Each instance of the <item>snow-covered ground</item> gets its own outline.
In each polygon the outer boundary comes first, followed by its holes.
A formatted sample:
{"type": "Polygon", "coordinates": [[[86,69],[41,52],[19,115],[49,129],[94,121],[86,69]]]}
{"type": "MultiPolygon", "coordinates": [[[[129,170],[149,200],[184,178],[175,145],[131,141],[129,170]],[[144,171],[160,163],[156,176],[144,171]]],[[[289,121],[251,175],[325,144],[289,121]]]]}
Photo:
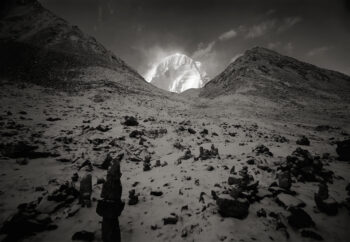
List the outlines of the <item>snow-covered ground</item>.
{"type": "MultiPolygon", "coordinates": [[[[259,183],[258,190],[260,194],[270,194],[269,187],[276,179],[277,169],[298,146],[307,150],[314,156],[330,153],[329,157],[320,159],[326,168],[334,172],[333,183],[328,184],[331,196],[341,205],[346,199],[347,195],[345,188],[350,181],[350,162],[336,160],[335,141],[348,138],[349,129],[346,118],[332,117],[326,112],[311,113],[284,107],[284,113],[294,112],[293,118],[277,113],[278,105],[266,102],[257,105],[246,96],[238,96],[224,99],[193,101],[181,97],[171,98],[133,93],[117,94],[113,87],[98,87],[78,93],[68,93],[27,84],[1,84],[1,145],[23,141],[39,146],[38,150],[60,155],[26,160],[0,157],[0,224],[17,212],[17,205],[44,198],[67,180],[79,190],[79,183],[84,174],[91,173],[93,178],[92,206],[88,208],[79,206],[77,199],[48,214],[57,228],[26,236],[22,241],[69,241],[75,232],[85,230],[95,233],[95,241],[101,241],[101,218],[95,212],[97,201],[100,197],[102,184],[97,184],[97,179],[106,177],[106,171],[94,166],[82,166],[87,159],[93,164],[101,163],[108,154],[115,155],[123,152],[125,156],[121,164],[123,192],[123,198],[127,204],[129,191],[134,188],[139,197],[137,205],[126,205],[120,219],[122,241],[313,241],[303,236],[287,222],[290,211],[276,203],[276,196],[269,196],[250,204],[248,216],[244,219],[224,218],[218,212],[218,207],[212,196],[212,190],[220,197],[229,189],[228,180],[232,166],[237,172],[247,165],[249,174],[259,183]],[[196,160],[201,146],[208,150],[212,144],[218,148],[219,156],[204,160],[196,160]],[[140,125],[133,127],[128,127],[121,124],[126,115],[136,116],[140,125]],[[273,153],[273,157],[253,152],[254,148],[262,143],[273,153]],[[145,130],[144,142],[140,145],[140,139],[128,137],[132,130],[145,130]],[[163,218],[171,216],[172,212],[179,218],[175,225],[163,225],[163,218]],[[300,146],[295,143],[304,134],[310,141],[310,146],[300,146]],[[143,171],[143,161],[147,155],[151,156],[151,170],[143,171]],[[328,123],[332,127],[324,131],[316,131],[315,126],[328,123]],[[193,157],[178,161],[185,153],[189,149],[193,157]],[[258,217],[257,213],[262,207],[267,213],[267,217],[258,217]],[[163,191],[163,196],[151,196],[150,191],[163,191]],[[151,130],[168,130],[155,137],[151,130]],[[79,175],[78,181],[72,183],[71,178],[75,172],[79,175]],[[248,159],[255,158],[255,164],[247,164],[248,159]],[[189,133],[188,128],[195,130],[195,134],[189,133]],[[140,158],[140,162],[131,161],[136,157],[140,158]],[[107,127],[105,132],[97,127],[107,127]],[[161,166],[154,166],[159,159],[161,166]],[[235,105],[226,105],[232,100],[235,105]],[[261,167],[270,167],[270,172],[261,167]],[[205,128],[209,134],[202,133],[205,128]],[[281,229],[281,223],[286,227],[281,229]]],[[[285,195],[287,203],[302,200],[305,204],[304,210],[311,216],[316,225],[313,230],[327,241],[347,241],[350,235],[348,224],[350,220],[349,210],[340,205],[338,216],[329,216],[320,212],[315,206],[314,195],[318,186],[317,182],[298,182],[293,178],[292,190],[296,195],[285,195]]],[[[56,205],[51,203],[38,206],[47,207],[56,205]]]]}

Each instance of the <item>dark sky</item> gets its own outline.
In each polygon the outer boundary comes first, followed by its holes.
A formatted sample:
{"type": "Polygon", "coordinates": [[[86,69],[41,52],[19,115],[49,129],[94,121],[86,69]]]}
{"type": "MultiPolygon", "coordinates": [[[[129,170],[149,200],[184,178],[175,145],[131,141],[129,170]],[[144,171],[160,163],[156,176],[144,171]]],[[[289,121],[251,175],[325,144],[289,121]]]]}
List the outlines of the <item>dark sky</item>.
{"type": "Polygon", "coordinates": [[[228,64],[247,49],[257,46],[262,46],[319,66],[340,71],[350,75],[350,0],[197,0],[40,0],[44,6],[73,24],[78,25],[82,30],[91,35],[137,70],[143,75],[155,62],[168,55],[178,52],[183,53],[197,60],[202,62],[209,75],[213,77],[225,69],[228,64]]]}

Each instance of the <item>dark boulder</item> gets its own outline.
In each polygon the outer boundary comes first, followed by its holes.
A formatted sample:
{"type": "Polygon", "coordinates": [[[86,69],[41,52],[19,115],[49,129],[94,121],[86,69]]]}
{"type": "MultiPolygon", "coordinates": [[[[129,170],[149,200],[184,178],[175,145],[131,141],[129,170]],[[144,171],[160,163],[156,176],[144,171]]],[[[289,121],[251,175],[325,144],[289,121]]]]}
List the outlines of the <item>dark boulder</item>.
{"type": "Polygon", "coordinates": [[[292,207],[288,210],[292,213],[286,218],[288,219],[288,223],[294,228],[298,229],[305,228],[314,227],[315,225],[314,221],[312,219],[309,214],[306,213],[303,209],[294,207],[292,207]]]}
{"type": "Polygon", "coordinates": [[[290,173],[288,171],[284,171],[286,172],[283,172],[279,174],[278,175],[278,186],[283,189],[288,190],[291,188],[292,182],[290,173]]]}
{"type": "Polygon", "coordinates": [[[163,218],[164,225],[172,224],[176,224],[178,221],[178,216],[175,214],[170,214],[173,216],[169,217],[163,218]]]}
{"type": "Polygon", "coordinates": [[[139,138],[144,135],[144,132],[142,131],[137,130],[133,130],[129,135],[130,138],[139,138]]]}
{"type": "Polygon", "coordinates": [[[254,152],[258,155],[260,155],[273,156],[272,152],[270,152],[269,148],[268,148],[265,146],[261,144],[261,145],[256,146],[253,150],[253,152],[254,152]]]}
{"type": "Polygon", "coordinates": [[[89,232],[84,230],[82,231],[81,231],[74,233],[73,237],[72,235],[72,240],[89,241],[93,241],[95,238],[95,236],[93,232],[89,232]]]}
{"type": "Polygon", "coordinates": [[[346,140],[337,142],[337,146],[336,151],[339,156],[339,159],[342,160],[350,161],[350,139],[346,140]]]}
{"type": "Polygon", "coordinates": [[[125,119],[123,123],[121,123],[127,126],[137,126],[139,124],[136,118],[132,116],[125,116],[124,119],[125,119]]]}
{"type": "Polygon", "coordinates": [[[310,141],[309,140],[306,136],[303,136],[296,141],[296,144],[301,145],[308,146],[310,145],[310,141]]]}
{"type": "Polygon", "coordinates": [[[301,229],[301,233],[302,237],[309,238],[313,238],[311,239],[322,241],[323,239],[323,237],[314,231],[312,230],[307,229],[303,229],[302,231],[301,229]]]}
{"type": "Polygon", "coordinates": [[[191,134],[196,134],[196,131],[192,128],[188,128],[188,132],[191,134]]]}
{"type": "Polygon", "coordinates": [[[217,204],[220,215],[224,217],[233,217],[238,219],[242,219],[246,218],[249,212],[249,207],[250,205],[247,199],[240,199],[242,198],[235,199],[217,198],[216,202],[217,204]]]}
{"type": "Polygon", "coordinates": [[[322,212],[326,213],[328,215],[333,216],[337,215],[338,211],[338,204],[335,200],[335,199],[329,196],[328,191],[328,187],[326,183],[321,183],[320,185],[319,183],[319,188],[317,193],[315,193],[314,198],[317,208],[322,212]]]}
{"type": "Polygon", "coordinates": [[[91,174],[87,174],[81,179],[80,184],[80,197],[79,201],[82,206],[85,207],[83,206],[91,207],[91,203],[92,185],[92,178],[91,174]]]}
{"type": "Polygon", "coordinates": [[[129,191],[129,198],[128,205],[136,205],[138,202],[139,201],[138,196],[135,191],[135,189],[133,189],[129,191]]]}
{"type": "Polygon", "coordinates": [[[150,195],[155,196],[162,196],[163,194],[163,192],[161,191],[152,191],[151,190],[150,195]]]}

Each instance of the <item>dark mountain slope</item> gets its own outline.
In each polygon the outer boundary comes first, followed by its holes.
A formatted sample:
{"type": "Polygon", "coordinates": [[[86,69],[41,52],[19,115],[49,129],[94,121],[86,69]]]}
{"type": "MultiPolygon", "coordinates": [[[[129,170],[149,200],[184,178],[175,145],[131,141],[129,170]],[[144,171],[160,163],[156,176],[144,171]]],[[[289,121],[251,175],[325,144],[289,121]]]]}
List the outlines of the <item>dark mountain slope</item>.
{"type": "Polygon", "coordinates": [[[266,98],[273,101],[283,101],[316,99],[329,100],[336,100],[350,102],[350,77],[334,71],[323,69],[307,63],[299,61],[295,59],[264,48],[256,47],[247,51],[246,53],[231,64],[220,74],[204,86],[200,93],[201,97],[213,98],[225,95],[229,95],[238,93],[266,98]]]}
{"type": "Polygon", "coordinates": [[[70,24],[43,7],[40,3],[35,0],[18,0],[16,1],[5,1],[1,3],[0,32],[0,60],[1,68],[0,77],[8,79],[30,81],[42,85],[48,86],[73,87],[85,85],[89,85],[89,83],[98,82],[101,76],[109,76],[103,81],[111,81],[113,84],[118,83],[121,88],[131,90],[130,87],[148,92],[157,91],[153,86],[145,82],[142,77],[122,60],[109,51],[92,37],[85,34],[76,26],[70,24]],[[88,80],[93,71],[93,77],[88,80]],[[84,75],[87,78],[79,78],[84,75]]]}

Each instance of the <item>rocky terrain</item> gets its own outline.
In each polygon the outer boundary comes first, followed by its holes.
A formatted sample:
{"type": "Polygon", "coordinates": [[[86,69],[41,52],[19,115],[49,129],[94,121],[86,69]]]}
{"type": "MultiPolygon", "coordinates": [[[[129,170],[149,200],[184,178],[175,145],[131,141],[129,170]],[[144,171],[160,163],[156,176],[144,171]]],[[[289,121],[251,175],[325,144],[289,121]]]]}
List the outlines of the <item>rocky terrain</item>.
{"type": "MultiPolygon", "coordinates": [[[[321,69],[261,48],[254,48],[241,57],[202,89],[187,91],[180,95],[167,93],[151,85],[129,67],[121,68],[118,61],[108,64],[76,64],[74,75],[68,75],[62,66],[47,65],[61,72],[57,79],[48,79],[46,74],[15,75],[9,71],[1,77],[0,137],[0,241],[102,241],[100,216],[96,211],[108,173],[116,160],[120,162],[122,195],[125,206],[119,218],[122,241],[347,241],[349,237],[350,205],[349,77],[338,73],[321,69]],[[270,62],[264,75],[256,70],[265,62],[270,62]],[[276,69],[275,63],[286,63],[282,69],[276,69]],[[297,75],[294,70],[303,70],[309,74],[297,75]],[[245,92],[245,85],[249,85],[253,88],[245,92]]],[[[2,21],[16,21],[9,28],[25,21],[18,14],[33,10],[33,6],[48,14],[36,1],[21,1],[13,18],[8,16],[2,21]]],[[[2,32],[1,37],[5,43],[14,43],[11,39],[3,37],[3,33],[24,33],[21,29],[2,32]]],[[[52,53],[51,47],[44,47],[43,52],[52,53]]],[[[30,43],[30,50],[38,48],[30,43]]],[[[71,47],[80,53],[80,47],[71,47]]],[[[23,37],[21,44],[29,42],[23,37]]],[[[27,66],[17,62],[18,67],[27,66]]],[[[6,70],[13,68],[8,64],[6,70]]],[[[51,69],[48,73],[57,73],[51,69]]]]}

